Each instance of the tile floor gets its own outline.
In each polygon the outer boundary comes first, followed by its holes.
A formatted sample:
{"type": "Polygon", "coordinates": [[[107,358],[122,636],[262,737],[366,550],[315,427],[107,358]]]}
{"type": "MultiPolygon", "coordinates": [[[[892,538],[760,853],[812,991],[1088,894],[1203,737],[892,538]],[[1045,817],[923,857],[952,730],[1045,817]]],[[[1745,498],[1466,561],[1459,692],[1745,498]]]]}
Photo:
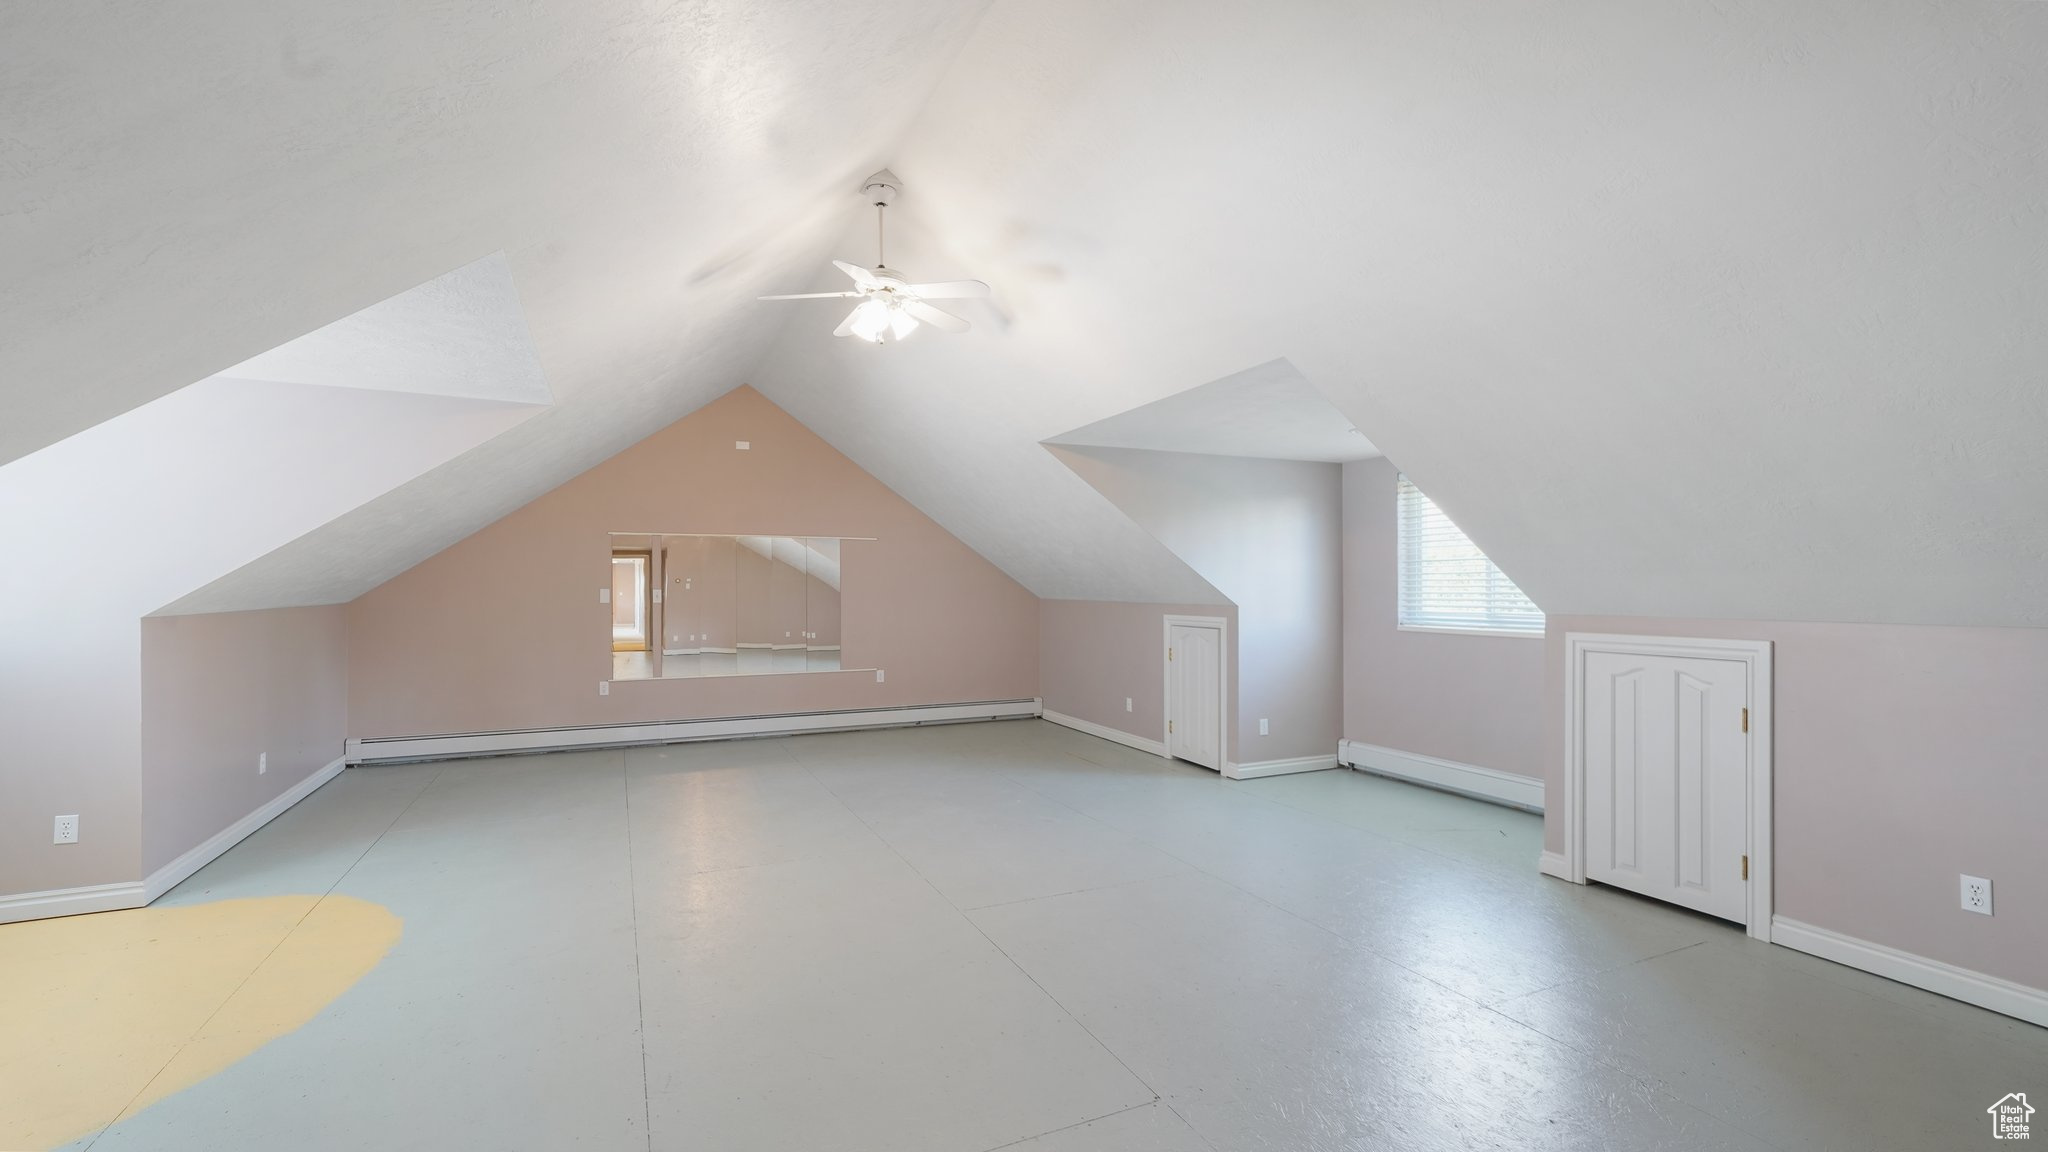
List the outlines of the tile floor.
{"type": "Polygon", "coordinates": [[[405,919],[404,937],[386,961],[314,1020],[218,1075],[71,1146],[99,1150],[606,1149],[1126,1152],[1378,1149],[1958,1149],[1990,1140],[1987,1106],[2011,1090],[2048,1102],[2048,1032],[1744,937],[1738,928],[1607,890],[1573,887],[1535,874],[1541,821],[1525,814],[1345,771],[1233,783],[1036,720],[351,770],[165,897],[172,904],[281,893],[344,893],[386,905],[405,919]]]}

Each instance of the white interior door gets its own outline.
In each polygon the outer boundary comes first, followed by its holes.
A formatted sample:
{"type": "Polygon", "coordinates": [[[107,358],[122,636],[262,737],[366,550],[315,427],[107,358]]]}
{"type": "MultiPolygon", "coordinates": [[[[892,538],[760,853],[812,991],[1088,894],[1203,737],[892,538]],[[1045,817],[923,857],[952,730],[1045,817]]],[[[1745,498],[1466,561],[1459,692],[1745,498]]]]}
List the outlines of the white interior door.
{"type": "Polygon", "coordinates": [[[1585,877],[1734,921],[1747,922],[1748,791],[1750,758],[1748,665],[1739,660],[1587,651],[1581,699],[1583,729],[1585,877]]]}
{"type": "Polygon", "coordinates": [[[1174,623],[1168,630],[1168,748],[1171,756],[1221,771],[1223,763],[1222,746],[1222,630],[1218,627],[1174,623]]]}

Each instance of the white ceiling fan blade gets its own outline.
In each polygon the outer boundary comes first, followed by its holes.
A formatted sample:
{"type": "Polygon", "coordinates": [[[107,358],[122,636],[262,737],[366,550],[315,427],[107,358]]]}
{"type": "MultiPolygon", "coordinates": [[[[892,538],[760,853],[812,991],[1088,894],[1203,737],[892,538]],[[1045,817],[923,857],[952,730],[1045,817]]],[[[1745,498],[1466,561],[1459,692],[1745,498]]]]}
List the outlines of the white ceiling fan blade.
{"type": "Polygon", "coordinates": [[[968,331],[971,327],[970,322],[957,316],[934,307],[920,300],[912,300],[903,305],[904,309],[912,317],[946,331],[958,333],[968,331]]]}
{"type": "Polygon", "coordinates": [[[857,284],[864,288],[876,288],[880,286],[880,282],[869,269],[840,260],[833,260],[834,265],[851,277],[857,284]]]}
{"type": "Polygon", "coordinates": [[[855,320],[859,313],[859,307],[851,311],[833,331],[834,337],[844,337],[850,333],[855,320]]]}
{"type": "Polygon", "coordinates": [[[928,299],[984,298],[990,295],[991,289],[987,283],[976,280],[959,280],[953,281],[909,285],[903,291],[910,295],[928,299]]]}
{"type": "Polygon", "coordinates": [[[847,291],[843,292],[830,292],[799,294],[768,295],[757,297],[758,300],[789,300],[823,298],[835,298],[856,297],[862,294],[858,292],[847,291]]]}

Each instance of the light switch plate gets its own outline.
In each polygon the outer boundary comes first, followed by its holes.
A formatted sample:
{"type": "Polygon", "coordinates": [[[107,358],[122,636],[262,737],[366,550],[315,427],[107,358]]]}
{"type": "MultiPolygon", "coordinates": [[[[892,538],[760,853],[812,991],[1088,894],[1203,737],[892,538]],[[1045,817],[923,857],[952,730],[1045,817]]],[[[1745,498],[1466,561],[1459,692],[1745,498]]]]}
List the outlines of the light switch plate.
{"type": "Polygon", "coordinates": [[[881,683],[885,681],[885,674],[883,670],[877,668],[875,678],[877,683],[881,683]]]}
{"type": "Polygon", "coordinates": [[[1260,718],[1259,723],[1259,736],[1265,736],[1269,735],[1269,722],[1267,718],[1260,718]]]}
{"type": "Polygon", "coordinates": [[[598,692],[599,696],[609,696],[609,681],[600,681],[598,692]]]}
{"type": "Polygon", "coordinates": [[[599,591],[598,600],[600,604],[609,604],[611,601],[611,589],[608,587],[601,587],[599,591]]]}
{"type": "Polygon", "coordinates": [[[1125,703],[1127,713],[1133,712],[1133,699],[1127,697],[1125,703]]]}
{"type": "Polygon", "coordinates": [[[259,757],[258,770],[260,775],[267,773],[267,752],[260,752],[259,757]]]}
{"type": "Polygon", "coordinates": [[[735,450],[750,450],[751,446],[750,441],[744,440],[735,441],[735,450]]]}

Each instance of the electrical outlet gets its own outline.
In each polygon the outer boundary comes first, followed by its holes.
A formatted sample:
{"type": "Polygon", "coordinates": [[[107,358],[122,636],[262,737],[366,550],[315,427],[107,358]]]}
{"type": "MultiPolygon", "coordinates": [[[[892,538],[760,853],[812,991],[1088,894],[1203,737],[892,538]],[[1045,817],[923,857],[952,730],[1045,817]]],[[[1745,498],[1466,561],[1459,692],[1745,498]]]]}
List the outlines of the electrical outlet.
{"type": "Polygon", "coordinates": [[[1259,736],[1265,736],[1269,735],[1269,722],[1267,718],[1260,718],[1259,723],[1259,736]]]}
{"type": "Polygon", "coordinates": [[[260,752],[259,757],[258,770],[260,775],[267,773],[267,752],[260,752]]]}
{"type": "Polygon", "coordinates": [[[609,681],[600,681],[598,692],[599,696],[609,696],[609,681]]]}
{"type": "Polygon", "coordinates": [[[735,450],[750,450],[751,446],[750,441],[740,440],[735,442],[735,450]]]}
{"type": "Polygon", "coordinates": [[[1133,712],[1133,699],[1127,697],[1125,703],[1127,713],[1133,712]]]}
{"type": "Polygon", "coordinates": [[[1961,907],[1964,911],[1987,915],[1993,915],[1992,880],[1965,874],[1960,877],[1961,885],[1960,897],[1961,907]]]}
{"type": "Polygon", "coordinates": [[[79,830],[79,815],[58,815],[54,820],[53,844],[68,844],[78,842],[79,830]]]}
{"type": "Polygon", "coordinates": [[[884,671],[876,668],[875,679],[877,683],[881,683],[885,681],[885,675],[884,671]]]}

